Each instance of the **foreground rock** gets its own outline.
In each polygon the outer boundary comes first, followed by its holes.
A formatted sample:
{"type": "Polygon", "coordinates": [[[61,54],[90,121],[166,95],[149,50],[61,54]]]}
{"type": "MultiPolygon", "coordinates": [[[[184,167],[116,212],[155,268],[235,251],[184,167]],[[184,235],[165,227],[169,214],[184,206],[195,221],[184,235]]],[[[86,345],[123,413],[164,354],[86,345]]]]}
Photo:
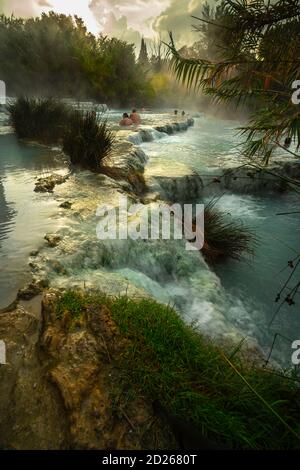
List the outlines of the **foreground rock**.
{"type": "Polygon", "coordinates": [[[167,448],[170,444],[174,445],[170,431],[159,419],[154,418],[151,404],[141,397],[130,402],[122,395],[119,383],[121,360],[128,346],[128,340],[122,337],[111,317],[107,307],[89,308],[84,316],[73,319],[63,312],[58,316],[55,305],[59,291],[45,293],[41,309],[32,309],[30,304],[20,305],[12,312],[0,315],[0,336],[5,342],[7,349],[7,365],[0,368],[0,446],[5,449],[130,449],[167,448]]]}
{"type": "Polygon", "coordinates": [[[48,282],[44,280],[40,280],[38,281],[34,281],[30,283],[26,286],[22,288],[18,291],[17,298],[20,300],[30,300],[37,296],[37,295],[41,294],[44,288],[47,287],[48,282]]]}
{"type": "Polygon", "coordinates": [[[72,207],[72,203],[68,201],[64,201],[66,202],[61,203],[59,207],[65,209],[71,209],[72,207]]]}
{"type": "Polygon", "coordinates": [[[0,315],[0,336],[6,346],[6,358],[7,364],[0,367],[0,445],[2,449],[63,449],[68,447],[68,426],[65,410],[54,387],[47,379],[44,369],[45,365],[38,353],[38,334],[40,326],[40,312],[19,305],[14,311],[0,315]]]}

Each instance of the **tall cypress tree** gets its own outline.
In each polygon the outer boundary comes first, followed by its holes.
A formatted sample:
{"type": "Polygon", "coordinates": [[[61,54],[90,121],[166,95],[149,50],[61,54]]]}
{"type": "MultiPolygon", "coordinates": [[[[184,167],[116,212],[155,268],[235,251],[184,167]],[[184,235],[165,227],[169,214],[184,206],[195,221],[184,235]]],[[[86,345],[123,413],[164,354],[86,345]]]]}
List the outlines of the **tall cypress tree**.
{"type": "Polygon", "coordinates": [[[149,62],[147,48],[147,46],[143,37],[141,41],[141,46],[138,61],[138,63],[143,66],[147,65],[149,62]]]}

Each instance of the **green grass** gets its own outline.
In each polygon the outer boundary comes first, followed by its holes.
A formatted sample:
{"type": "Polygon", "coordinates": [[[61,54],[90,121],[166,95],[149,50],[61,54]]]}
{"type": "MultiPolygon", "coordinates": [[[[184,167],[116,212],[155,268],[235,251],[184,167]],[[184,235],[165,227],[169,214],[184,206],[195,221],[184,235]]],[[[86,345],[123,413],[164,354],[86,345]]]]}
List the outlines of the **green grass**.
{"type": "Polygon", "coordinates": [[[89,111],[85,112],[79,111],[74,111],[71,116],[65,133],[63,139],[63,151],[69,156],[72,163],[95,172],[101,172],[103,169],[102,163],[105,158],[109,156],[114,142],[114,136],[107,126],[107,120],[99,117],[95,111],[89,111]]]}
{"type": "Polygon", "coordinates": [[[19,138],[35,140],[40,143],[47,144],[54,144],[59,142],[63,135],[65,126],[68,122],[68,117],[70,112],[67,106],[60,102],[53,99],[40,99],[21,97],[14,102],[8,104],[7,108],[10,114],[10,122],[19,138]]]}
{"type": "Polygon", "coordinates": [[[57,300],[56,307],[55,311],[57,319],[62,319],[64,314],[67,312],[70,314],[72,319],[80,318],[80,317],[86,306],[86,299],[79,293],[73,292],[68,290],[62,297],[57,300]]]}
{"type": "Polygon", "coordinates": [[[185,324],[174,310],[151,300],[134,301],[124,297],[109,299],[101,295],[83,296],[77,293],[67,292],[58,303],[62,308],[72,311],[77,315],[78,309],[84,309],[91,304],[106,304],[121,332],[130,339],[130,343],[120,365],[120,384],[123,395],[146,396],[151,401],[158,399],[171,413],[179,418],[193,422],[203,434],[220,443],[225,443],[233,448],[270,449],[300,448],[299,405],[297,399],[298,391],[290,381],[271,373],[267,373],[261,369],[247,366],[238,359],[233,345],[232,351],[223,351],[193,328],[185,324]]]}

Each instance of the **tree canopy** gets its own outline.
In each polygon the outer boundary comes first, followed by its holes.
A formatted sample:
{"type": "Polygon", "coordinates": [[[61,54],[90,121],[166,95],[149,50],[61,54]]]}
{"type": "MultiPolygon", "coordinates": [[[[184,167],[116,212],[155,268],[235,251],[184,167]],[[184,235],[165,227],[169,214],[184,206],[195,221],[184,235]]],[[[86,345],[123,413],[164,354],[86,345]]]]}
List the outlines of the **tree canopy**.
{"type": "Polygon", "coordinates": [[[217,2],[217,6],[213,9],[206,4],[201,18],[195,18],[203,47],[202,51],[198,57],[185,57],[177,51],[172,34],[169,47],[172,53],[172,68],[179,80],[186,84],[189,89],[194,88],[201,90],[217,102],[233,102],[238,106],[245,103],[256,110],[247,126],[241,129],[247,139],[243,151],[248,157],[260,156],[266,164],[276,148],[282,145],[282,138],[294,140],[298,149],[300,145],[300,106],[292,101],[294,81],[300,78],[300,5],[298,0],[281,0],[274,2],[267,0],[228,0],[217,2]]]}
{"type": "Polygon", "coordinates": [[[141,67],[135,60],[134,46],[118,39],[100,36],[96,38],[88,32],[81,18],[62,15],[51,12],[38,18],[22,19],[11,17],[0,16],[0,78],[6,82],[8,95],[15,95],[25,94],[30,95],[40,95],[62,97],[75,97],[79,99],[95,99],[115,105],[125,105],[129,103],[140,103],[144,105],[150,104],[154,94],[148,79],[141,71],[141,67]]]}

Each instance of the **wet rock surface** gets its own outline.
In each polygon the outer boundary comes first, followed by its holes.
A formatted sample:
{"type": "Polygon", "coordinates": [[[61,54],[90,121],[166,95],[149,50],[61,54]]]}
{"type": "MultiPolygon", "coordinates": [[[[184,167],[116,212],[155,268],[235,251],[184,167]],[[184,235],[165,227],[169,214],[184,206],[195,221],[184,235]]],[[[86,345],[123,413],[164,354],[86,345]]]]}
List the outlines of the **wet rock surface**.
{"type": "Polygon", "coordinates": [[[179,132],[185,131],[190,127],[194,126],[194,119],[189,117],[186,121],[182,122],[177,122],[160,126],[156,126],[155,128],[157,131],[165,133],[169,135],[173,135],[174,133],[179,132]]]}
{"type": "Polygon", "coordinates": [[[61,239],[62,238],[58,235],[54,234],[46,234],[44,238],[48,243],[49,246],[53,248],[54,247],[55,247],[60,243],[61,239]]]}
{"type": "Polygon", "coordinates": [[[253,193],[269,191],[279,192],[283,192],[291,189],[292,180],[300,181],[300,162],[296,161],[282,162],[284,161],[276,161],[265,168],[257,168],[253,166],[245,165],[239,168],[234,168],[221,172],[220,177],[215,182],[220,184],[222,190],[226,189],[236,193],[253,193]]]}
{"type": "Polygon", "coordinates": [[[199,199],[202,195],[203,183],[201,178],[196,174],[192,174],[188,175],[180,176],[174,178],[159,176],[155,177],[155,179],[161,189],[161,193],[164,198],[165,199],[172,202],[186,203],[187,202],[199,199]]]}
{"type": "Polygon", "coordinates": [[[75,319],[63,312],[58,317],[55,305],[59,291],[47,291],[44,296],[40,310],[34,311],[19,305],[12,313],[0,315],[0,334],[7,346],[7,365],[0,368],[0,444],[3,449],[123,449],[159,448],[163,446],[174,445],[170,431],[153,414],[152,406],[142,396],[129,403],[121,393],[119,384],[121,361],[129,344],[127,339],[122,336],[111,317],[109,309],[104,305],[99,307],[89,306],[81,317],[75,319]]]}
{"type": "Polygon", "coordinates": [[[30,300],[37,296],[37,295],[41,294],[44,288],[47,287],[47,281],[41,280],[37,280],[39,281],[34,281],[30,283],[26,286],[22,288],[18,291],[17,298],[20,300],[30,300]]]}
{"type": "Polygon", "coordinates": [[[152,193],[157,193],[161,195],[161,197],[168,201],[183,203],[199,199],[202,195],[203,187],[203,183],[201,177],[195,173],[186,165],[176,162],[169,169],[168,175],[165,174],[165,169],[161,161],[157,165],[155,162],[146,167],[145,177],[147,186],[152,193]]]}
{"type": "Polygon", "coordinates": [[[38,334],[41,322],[40,311],[34,312],[19,305],[11,312],[0,315],[0,337],[5,342],[7,364],[0,367],[0,444],[3,449],[62,449],[68,447],[68,427],[65,418],[65,411],[55,387],[47,379],[44,372],[45,363],[38,353],[38,334]]]}
{"type": "Polygon", "coordinates": [[[64,176],[56,174],[54,174],[44,178],[38,178],[34,191],[37,192],[53,192],[54,189],[56,185],[58,185],[62,184],[66,182],[68,178],[68,174],[64,176]]]}
{"type": "Polygon", "coordinates": [[[65,209],[71,209],[72,207],[72,203],[70,201],[66,201],[62,203],[61,203],[59,207],[65,209]]]}

